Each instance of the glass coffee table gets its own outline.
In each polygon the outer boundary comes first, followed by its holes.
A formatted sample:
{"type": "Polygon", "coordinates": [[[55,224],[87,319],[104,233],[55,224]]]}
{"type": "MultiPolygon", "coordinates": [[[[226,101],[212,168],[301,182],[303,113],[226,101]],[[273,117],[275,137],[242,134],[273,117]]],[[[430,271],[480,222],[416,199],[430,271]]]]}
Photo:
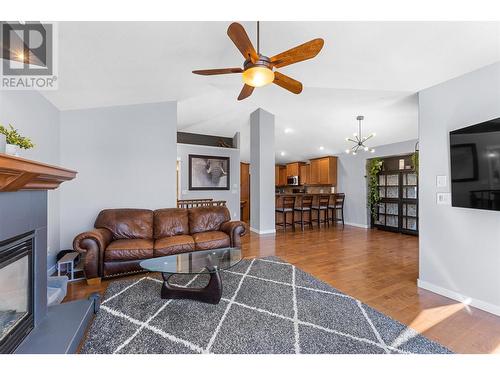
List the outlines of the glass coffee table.
{"type": "Polygon", "coordinates": [[[191,252],[148,259],[140,262],[140,266],[149,271],[161,273],[164,280],[161,291],[161,298],[166,299],[190,299],[213,304],[219,303],[222,295],[222,282],[220,276],[220,271],[229,269],[241,261],[241,249],[235,248],[223,248],[217,249],[191,252]],[[169,284],[169,278],[175,274],[210,274],[210,279],[207,285],[202,288],[196,288],[180,287],[169,284]]]}

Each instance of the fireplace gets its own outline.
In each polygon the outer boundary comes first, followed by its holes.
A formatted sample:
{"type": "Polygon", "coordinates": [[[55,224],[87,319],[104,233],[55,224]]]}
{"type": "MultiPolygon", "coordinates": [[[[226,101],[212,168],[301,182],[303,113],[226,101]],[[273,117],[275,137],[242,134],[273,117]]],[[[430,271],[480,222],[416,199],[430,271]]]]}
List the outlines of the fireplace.
{"type": "Polygon", "coordinates": [[[34,290],[33,263],[34,231],[33,231],[0,242],[0,353],[12,353],[34,327],[34,290]]]}

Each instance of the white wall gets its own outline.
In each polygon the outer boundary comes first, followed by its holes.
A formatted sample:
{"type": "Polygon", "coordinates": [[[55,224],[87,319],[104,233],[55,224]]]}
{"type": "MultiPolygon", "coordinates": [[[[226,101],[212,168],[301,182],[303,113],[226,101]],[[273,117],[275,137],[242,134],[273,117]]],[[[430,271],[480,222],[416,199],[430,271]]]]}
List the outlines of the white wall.
{"type": "Polygon", "coordinates": [[[338,155],[337,187],[336,192],[342,192],[346,194],[344,209],[344,217],[346,224],[368,228],[369,222],[369,216],[367,204],[366,162],[368,158],[381,157],[396,155],[413,153],[415,149],[416,139],[407,141],[375,147],[376,153],[367,153],[361,152],[355,155],[345,153],[338,155]]]}
{"type": "Polygon", "coordinates": [[[73,237],[83,231],[91,229],[98,212],[105,208],[146,208],[153,209],[176,206],[176,145],[177,111],[176,102],[156,103],[66,111],[61,112],[61,164],[76,169],[78,173],[77,178],[71,183],[63,185],[60,190],[61,198],[60,218],[61,222],[61,248],[71,248],[73,237]]]}
{"type": "Polygon", "coordinates": [[[419,95],[420,179],[420,263],[419,286],[458,300],[469,299],[472,305],[500,315],[500,212],[458,208],[436,204],[436,192],[450,192],[450,187],[436,188],[436,175],[447,175],[450,179],[449,144],[449,131],[500,117],[500,62],[491,65],[422,91],[419,95]]]}
{"type": "Polygon", "coordinates": [[[239,220],[240,216],[240,149],[205,146],[185,144],[177,144],[177,157],[180,162],[180,168],[179,172],[180,182],[180,194],[179,199],[191,199],[212,198],[215,200],[225,200],[230,211],[233,220],[239,220]],[[217,156],[230,157],[230,190],[196,191],[189,191],[188,174],[189,163],[188,154],[217,156]]]}
{"type": "MultiPolygon", "coordinates": [[[[21,151],[21,156],[26,158],[60,166],[59,149],[60,140],[59,131],[59,110],[36,91],[6,91],[0,90],[0,124],[6,126],[10,124],[19,129],[20,133],[32,139],[35,144],[35,149],[21,151]]],[[[59,207],[60,203],[59,190],[55,190],[48,193],[48,256],[47,265],[50,269],[55,263],[55,256],[60,249],[59,244],[60,229],[59,224],[59,207]]],[[[71,184],[74,182],[66,182],[63,184],[71,184]]],[[[71,164],[64,167],[72,168],[71,164]]]]}

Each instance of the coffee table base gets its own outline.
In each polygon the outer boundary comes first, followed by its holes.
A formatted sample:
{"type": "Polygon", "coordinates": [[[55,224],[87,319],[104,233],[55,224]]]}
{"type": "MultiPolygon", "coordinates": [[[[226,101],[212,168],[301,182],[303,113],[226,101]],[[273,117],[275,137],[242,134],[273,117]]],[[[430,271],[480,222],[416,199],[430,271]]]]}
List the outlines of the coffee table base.
{"type": "Polygon", "coordinates": [[[212,304],[218,304],[222,296],[222,284],[219,272],[215,270],[215,272],[210,273],[210,279],[206,287],[200,288],[189,288],[173,286],[168,281],[173,274],[169,273],[162,273],[163,280],[164,280],[161,291],[161,299],[189,299],[212,304]]]}

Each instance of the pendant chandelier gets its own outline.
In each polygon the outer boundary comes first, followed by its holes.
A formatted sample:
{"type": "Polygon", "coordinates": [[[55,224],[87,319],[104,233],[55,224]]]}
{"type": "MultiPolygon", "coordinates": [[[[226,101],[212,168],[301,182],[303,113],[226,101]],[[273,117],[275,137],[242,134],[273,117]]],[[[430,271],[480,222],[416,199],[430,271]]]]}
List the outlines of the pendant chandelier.
{"type": "Polygon", "coordinates": [[[364,120],[364,116],[357,116],[356,119],[358,122],[358,133],[353,133],[353,138],[346,138],[346,141],[355,143],[351,148],[346,150],[347,155],[348,154],[352,153],[352,155],[356,155],[360,149],[366,152],[374,153],[375,149],[366,146],[365,142],[372,138],[377,134],[371,133],[369,136],[365,137],[362,136],[361,122],[364,120]]]}

